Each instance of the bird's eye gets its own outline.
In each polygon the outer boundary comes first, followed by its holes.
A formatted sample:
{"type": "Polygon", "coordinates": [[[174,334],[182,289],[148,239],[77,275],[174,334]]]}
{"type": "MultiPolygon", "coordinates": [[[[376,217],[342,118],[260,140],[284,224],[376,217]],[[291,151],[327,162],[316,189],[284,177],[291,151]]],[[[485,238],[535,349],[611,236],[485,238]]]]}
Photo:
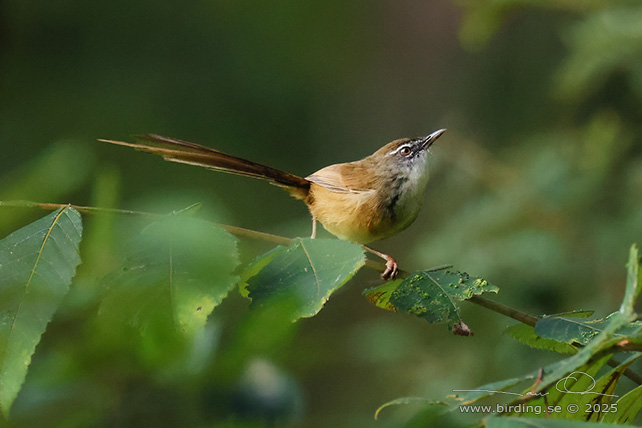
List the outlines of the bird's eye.
{"type": "Polygon", "coordinates": [[[410,155],[411,155],[412,151],[408,146],[401,148],[399,152],[402,156],[407,157],[410,155]]]}

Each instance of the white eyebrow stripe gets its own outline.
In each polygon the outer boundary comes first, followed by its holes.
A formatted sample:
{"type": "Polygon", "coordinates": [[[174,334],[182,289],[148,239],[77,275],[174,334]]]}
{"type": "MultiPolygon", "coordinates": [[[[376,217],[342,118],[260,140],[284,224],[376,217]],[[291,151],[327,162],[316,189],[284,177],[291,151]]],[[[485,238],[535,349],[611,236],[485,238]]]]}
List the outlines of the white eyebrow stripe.
{"type": "Polygon", "coordinates": [[[412,148],[412,144],[403,144],[396,149],[388,153],[388,155],[392,155],[397,153],[397,152],[405,147],[412,148]]]}

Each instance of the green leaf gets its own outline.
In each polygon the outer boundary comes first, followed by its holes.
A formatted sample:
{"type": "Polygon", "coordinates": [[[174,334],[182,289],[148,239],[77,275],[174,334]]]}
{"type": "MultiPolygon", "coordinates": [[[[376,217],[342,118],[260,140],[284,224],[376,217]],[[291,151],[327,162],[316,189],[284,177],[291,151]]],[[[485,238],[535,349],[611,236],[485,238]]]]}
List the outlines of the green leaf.
{"type": "Polygon", "coordinates": [[[595,355],[616,344],[621,338],[614,333],[633,321],[633,317],[622,314],[618,312],[613,314],[607,318],[608,322],[600,332],[573,356],[559,362],[553,370],[547,371],[545,376],[536,389],[537,393],[547,389],[554,383],[567,374],[576,370],[580,367],[588,363],[595,355]]]}
{"type": "Polygon", "coordinates": [[[536,333],[533,327],[528,325],[519,323],[512,326],[506,329],[505,333],[519,342],[535,349],[547,350],[564,354],[573,354],[577,352],[577,349],[570,344],[547,338],[543,338],[536,333]]]}
{"type": "Polygon", "coordinates": [[[256,258],[250,265],[248,265],[241,275],[240,280],[241,281],[240,292],[242,296],[249,299],[249,290],[247,289],[248,281],[250,278],[256,275],[267,265],[280,253],[284,251],[286,247],[278,246],[256,258]]]}
{"type": "Polygon", "coordinates": [[[82,234],[82,226],[80,214],[72,208],[63,208],[18,230],[0,241],[0,411],[6,416],[24,381],[31,358],[40,339],[53,315],[67,292],[77,267],[81,262],[78,249],[82,234]]]}
{"type": "MultiPolygon", "coordinates": [[[[614,391],[610,387],[615,388],[620,375],[633,361],[627,362],[598,379],[598,373],[610,359],[611,355],[606,355],[592,363],[568,374],[556,382],[554,386],[549,390],[548,401],[543,401],[539,404],[544,405],[548,403],[560,406],[565,419],[580,420],[587,420],[589,413],[585,411],[588,404],[601,403],[609,404],[614,391]],[[579,406],[580,411],[574,413],[567,410],[571,406],[579,406]]],[[[594,415],[600,415],[599,411],[594,415]]]]}
{"type": "MultiPolygon", "coordinates": [[[[535,332],[541,337],[550,339],[569,344],[576,343],[583,345],[587,344],[595,337],[604,331],[607,326],[611,323],[611,318],[616,314],[612,314],[604,319],[588,321],[580,321],[575,318],[552,316],[543,316],[537,323],[535,327],[535,332]]],[[[618,337],[622,340],[628,339],[637,333],[642,329],[642,322],[636,321],[624,325],[619,328],[613,334],[614,337],[618,337]]]]}
{"type": "Polygon", "coordinates": [[[168,217],[148,225],[135,240],[122,272],[112,280],[112,285],[100,308],[100,317],[113,330],[115,325],[129,324],[138,329],[143,340],[145,356],[156,362],[171,359],[173,354],[185,351],[180,346],[193,338],[204,326],[208,316],[238,282],[238,277],[232,273],[240,263],[235,238],[218,225],[188,216],[178,215],[168,217]]]}
{"type": "MultiPolygon", "coordinates": [[[[589,428],[593,427],[598,428],[604,428],[605,424],[580,421],[575,421],[551,418],[510,417],[492,416],[486,420],[485,428],[589,428]]],[[[608,427],[615,428],[626,428],[626,425],[608,425],[608,427]]]]}
{"type": "Polygon", "coordinates": [[[440,323],[447,322],[450,328],[464,325],[460,316],[458,303],[485,292],[498,292],[498,287],[479,277],[472,277],[465,273],[453,271],[430,272],[424,271],[414,273],[404,280],[393,281],[371,289],[365,290],[364,293],[369,300],[377,306],[388,310],[406,312],[425,319],[431,323],[440,323]]]}
{"type": "Polygon", "coordinates": [[[364,249],[357,244],[334,239],[319,239],[297,238],[287,247],[278,247],[256,260],[243,275],[246,280],[246,288],[253,305],[262,305],[273,299],[293,302],[292,319],[295,320],[302,317],[310,317],[319,312],[332,293],[348,281],[365,263],[364,249]]]}
{"type": "MultiPolygon", "coordinates": [[[[523,417],[533,416],[542,417],[551,406],[561,406],[561,408],[550,412],[556,416],[570,419],[574,419],[576,414],[566,411],[568,404],[581,404],[582,400],[589,401],[592,396],[582,394],[590,389],[589,387],[599,371],[610,359],[612,355],[606,355],[585,365],[579,367],[573,372],[555,380],[545,392],[541,390],[533,392],[531,387],[521,396],[532,395],[536,397],[526,403],[519,399],[511,402],[507,407],[513,409],[505,414],[518,414],[523,417]]],[[[542,373],[554,371],[556,367],[562,366],[564,362],[558,362],[543,369],[542,373]]],[[[580,416],[585,413],[579,412],[580,416]]]]}
{"type": "MultiPolygon", "coordinates": [[[[514,400],[504,406],[506,414],[512,414],[517,411],[508,409],[518,409],[521,416],[541,416],[545,411],[548,405],[557,405],[564,396],[562,387],[557,388],[555,384],[549,384],[550,388],[545,391],[533,387],[542,383],[538,380],[541,373],[558,372],[560,368],[566,366],[565,359],[548,365],[541,370],[533,371],[523,376],[494,382],[470,389],[454,389],[455,396],[450,411],[458,410],[462,406],[473,404],[480,400],[491,396],[500,397],[513,396],[514,400]],[[523,383],[527,383],[526,389],[518,393],[509,390],[523,383]],[[539,413],[536,409],[542,409],[539,413]],[[529,399],[527,403],[523,401],[529,399]],[[525,407],[526,403],[530,407],[525,407]]],[[[584,373],[590,376],[594,376],[612,356],[606,355],[589,364],[579,367],[576,373],[584,373]]],[[[580,376],[570,375],[561,386],[566,386],[567,390],[581,392],[589,389],[580,376]]],[[[554,382],[561,382],[559,378],[554,382]]]]}
{"type": "MultiPolygon", "coordinates": [[[[639,359],[642,355],[638,353],[633,355],[624,362],[620,364],[604,375],[597,380],[589,379],[583,387],[578,391],[586,391],[586,394],[580,394],[579,397],[588,397],[580,403],[577,399],[573,400],[574,397],[569,397],[568,393],[560,403],[564,408],[567,403],[585,404],[590,406],[591,409],[610,409],[610,405],[618,395],[615,395],[615,389],[620,379],[626,370],[630,367],[632,363],[639,359]]],[[[606,411],[594,411],[582,418],[576,418],[592,421],[603,421],[604,417],[611,413],[619,413],[619,411],[614,412],[606,411]]],[[[579,396],[575,393],[575,397],[579,396]]]]}
{"type": "Polygon", "coordinates": [[[117,207],[120,183],[119,176],[116,169],[110,168],[105,168],[96,172],[96,180],[92,190],[90,207],[99,207],[102,211],[96,211],[94,215],[84,217],[83,248],[83,263],[79,268],[74,281],[76,285],[65,299],[64,304],[66,309],[77,311],[89,308],[99,303],[104,291],[100,279],[114,270],[121,260],[120,252],[116,249],[117,235],[115,227],[117,220],[115,213],[108,211],[117,207]]]}
{"type": "MultiPolygon", "coordinates": [[[[560,353],[569,354],[576,354],[577,348],[564,341],[543,337],[537,334],[533,326],[522,324],[516,324],[506,329],[505,333],[521,343],[536,349],[548,350],[560,353]]],[[[594,312],[590,310],[575,310],[548,316],[548,317],[589,318],[594,312]]]]}
{"type": "MultiPolygon", "coordinates": [[[[518,413],[522,416],[537,416],[542,417],[546,412],[547,406],[585,403],[588,403],[601,395],[588,393],[592,392],[611,394],[618,378],[637,356],[625,362],[593,384],[598,372],[612,356],[608,354],[587,364],[575,367],[573,372],[566,372],[552,381],[548,381],[545,388],[538,387],[546,382],[547,376],[543,381],[538,380],[541,373],[559,373],[565,370],[576,357],[572,357],[551,364],[540,370],[533,371],[523,376],[494,382],[470,389],[454,389],[455,396],[451,402],[452,406],[447,410],[452,411],[458,410],[462,406],[473,404],[481,399],[493,396],[497,398],[507,396],[514,396],[514,400],[504,406],[506,414],[518,413]],[[527,382],[528,387],[520,392],[512,392],[510,389],[527,382]],[[527,397],[531,399],[524,402],[527,397]]],[[[559,415],[566,414],[565,410],[561,409],[559,415]]]]}
{"type": "Polygon", "coordinates": [[[640,265],[641,261],[637,245],[635,244],[631,246],[629,259],[627,265],[627,276],[625,294],[619,311],[626,314],[632,314],[635,310],[635,305],[642,289],[641,280],[642,272],[640,269],[640,265]]]}
{"type": "Polygon", "coordinates": [[[602,421],[604,423],[630,423],[642,409],[642,384],[627,393],[616,401],[617,412],[610,412],[605,415],[602,421]]]}

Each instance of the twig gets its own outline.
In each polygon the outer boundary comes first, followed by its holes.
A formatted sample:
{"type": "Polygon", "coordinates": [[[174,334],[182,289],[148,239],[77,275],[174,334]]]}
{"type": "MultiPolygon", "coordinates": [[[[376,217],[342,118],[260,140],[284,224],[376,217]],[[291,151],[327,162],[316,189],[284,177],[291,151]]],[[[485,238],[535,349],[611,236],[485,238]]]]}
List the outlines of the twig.
{"type": "Polygon", "coordinates": [[[478,295],[476,295],[467,300],[476,304],[516,320],[533,327],[538,322],[538,318],[513,308],[478,295]]]}
{"type": "MultiPolygon", "coordinates": [[[[41,203],[29,201],[12,201],[6,202],[0,201],[0,207],[33,208],[39,208],[47,210],[53,210],[70,206],[80,212],[89,214],[104,213],[131,215],[139,215],[155,217],[161,217],[174,214],[162,214],[138,211],[95,207],[83,206],[71,204],[41,203]]],[[[522,311],[486,298],[482,296],[476,295],[471,297],[468,301],[528,325],[534,327],[539,319],[522,311]]],[[[279,245],[287,246],[292,242],[291,238],[281,236],[228,225],[218,224],[230,233],[238,237],[254,239],[270,242],[279,245]]],[[[368,259],[365,264],[368,268],[382,272],[386,268],[384,263],[368,259]]],[[[636,384],[642,384],[642,377],[628,368],[622,373],[636,384]]],[[[622,351],[639,351],[639,347],[623,343],[618,347],[622,351]]],[[[409,276],[409,271],[399,270],[396,278],[405,278],[409,276]]],[[[432,272],[452,267],[452,265],[444,265],[427,270],[432,272]]],[[[612,357],[607,364],[612,367],[616,367],[621,364],[612,357]]],[[[574,344],[578,348],[582,348],[582,344],[574,344]]]]}

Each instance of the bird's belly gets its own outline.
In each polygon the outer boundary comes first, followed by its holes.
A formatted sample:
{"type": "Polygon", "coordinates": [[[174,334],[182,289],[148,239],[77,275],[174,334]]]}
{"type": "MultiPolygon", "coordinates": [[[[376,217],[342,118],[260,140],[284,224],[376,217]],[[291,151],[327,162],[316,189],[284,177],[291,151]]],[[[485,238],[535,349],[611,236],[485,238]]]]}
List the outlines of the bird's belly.
{"type": "Polygon", "coordinates": [[[306,202],[313,217],[323,224],[324,228],[334,235],[341,239],[363,244],[387,238],[400,232],[406,228],[415,220],[420,208],[421,203],[415,204],[400,201],[391,211],[386,205],[381,203],[380,198],[374,191],[349,193],[339,193],[330,191],[320,186],[312,186],[309,197],[306,202]]]}

